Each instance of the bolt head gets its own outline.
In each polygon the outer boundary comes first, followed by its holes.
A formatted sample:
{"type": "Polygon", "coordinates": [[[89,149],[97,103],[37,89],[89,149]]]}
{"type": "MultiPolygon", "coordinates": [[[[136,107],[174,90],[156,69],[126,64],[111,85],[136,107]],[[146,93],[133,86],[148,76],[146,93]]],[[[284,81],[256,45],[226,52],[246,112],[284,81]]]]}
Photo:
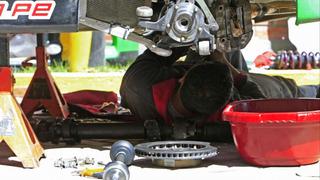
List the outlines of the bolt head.
{"type": "Polygon", "coordinates": [[[194,12],[198,12],[198,8],[196,6],[194,9],[194,12]]]}
{"type": "Polygon", "coordinates": [[[153,16],[153,9],[147,6],[140,6],[142,7],[138,7],[136,10],[136,15],[139,17],[145,18],[149,18],[153,16]]]}
{"type": "Polygon", "coordinates": [[[175,5],[175,9],[179,9],[179,6],[177,5],[175,5]]]}
{"type": "Polygon", "coordinates": [[[166,27],[169,28],[172,26],[169,24],[167,24],[166,27]]]}

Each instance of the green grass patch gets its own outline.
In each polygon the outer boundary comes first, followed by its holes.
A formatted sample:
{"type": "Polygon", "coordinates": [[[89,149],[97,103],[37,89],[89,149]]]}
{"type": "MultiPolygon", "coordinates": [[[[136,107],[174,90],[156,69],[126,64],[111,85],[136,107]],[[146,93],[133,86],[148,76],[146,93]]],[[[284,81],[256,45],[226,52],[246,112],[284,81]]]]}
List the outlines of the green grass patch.
{"type": "MultiPolygon", "coordinates": [[[[58,86],[63,93],[75,91],[88,89],[95,90],[110,91],[119,92],[120,84],[121,84],[122,76],[108,76],[98,77],[100,76],[92,77],[87,77],[54,77],[55,80],[58,86]]],[[[285,73],[281,74],[281,71],[277,72],[266,72],[266,74],[271,75],[280,75],[285,77],[294,79],[298,85],[306,85],[319,84],[320,80],[320,74],[319,76],[320,71],[312,71],[312,73],[308,71],[301,73],[289,73],[291,74],[285,73]]],[[[29,84],[31,80],[31,77],[22,77],[18,76],[20,77],[16,77],[16,82],[15,87],[21,88],[26,88],[29,84]]]]}
{"type": "MultiPolygon", "coordinates": [[[[90,67],[85,71],[88,72],[122,72],[126,71],[132,63],[134,61],[129,61],[131,62],[124,65],[120,64],[115,64],[103,66],[95,67],[90,67]]],[[[60,63],[56,63],[56,64],[49,66],[48,65],[48,69],[51,71],[49,72],[68,72],[69,67],[68,64],[60,63]]],[[[31,67],[26,67],[14,68],[14,72],[17,73],[31,73],[35,72],[36,68],[37,67],[33,66],[31,67]]]]}
{"type": "MultiPolygon", "coordinates": [[[[122,78],[122,76],[112,76],[108,77],[78,77],[80,78],[74,77],[56,77],[54,78],[57,85],[62,93],[73,92],[73,91],[84,90],[88,90],[86,89],[92,90],[113,91],[118,93],[119,91],[120,86],[122,78]]],[[[17,77],[15,87],[23,87],[23,88],[28,86],[32,78],[28,77],[17,77]]]]}
{"type": "Polygon", "coordinates": [[[294,73],[290,74],[284,73],[275,73],[277,72],[265,73],[268,75],[275,75],[282,76],[282,77],[294,79],[298,85],[316,85],[320,84],[320,71],[315,71],[309,72],[307,71],[303,73],[294,73]]]}

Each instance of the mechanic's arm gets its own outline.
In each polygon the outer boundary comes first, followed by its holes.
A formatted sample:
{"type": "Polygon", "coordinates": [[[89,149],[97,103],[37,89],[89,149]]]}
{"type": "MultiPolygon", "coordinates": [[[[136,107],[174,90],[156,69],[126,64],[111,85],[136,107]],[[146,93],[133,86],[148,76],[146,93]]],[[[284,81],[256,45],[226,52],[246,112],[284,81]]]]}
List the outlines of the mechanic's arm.
{"type": "Polygon", "coordinates": [[[171,66],[173,64],[180,58],[186,55],[187,55],[189,47],[181,47],[179,48],[173,48],[172,51],[172,55],[167,57],[160,56],[152,52],[148,49],[142,54],[139,56],[137,60],[142,59],[148,59],[152,60],[157,61],[163,65],[167,66],[171,66]]]}
{"type": "Polygon", "coordinates": [[[187,50],[184,48],[180,48],[178,49],[174,49],[172,55],[168,57],[163,57],[155,54],[149,50],[147,50],[137,58],[137,59],[131,66],[128,70],[130,72],[134,72],[136,78],[142,79],[141,80],[141,81],[148,84],[152,84],[165,80],[175,78],[177,79],[183,76],[185,72],[185,69],[181,67],[176,67],[172,65],[172,64],[182,56],[186,54],[187,50]]]}
{"type": "Polygon", "coordinates": [[[234,85],[237,89],[240,97],[240,99],[254,99],[265,98],[265,96],[260,89],[258,85],[250,80],[250,78],[247,73],[240,71],[237,69],[226,59],[225,54],[220,52],[216,50],[215,52],[210,55],[210,59],[226,64],[228,66],[233,77],[234,85]]]}
{"type": "Polygon", "coordinates": [[[226,64],[229,68],[234,80],[234,85],[236,86],[240,86],[244,83],[245,83],[247,78],[246,74],[241,72],[237,69],[226,59],[225,54],[217,50],[216,50],[209,56],[210,60],[215,61],[217,61],[221,63],[226,64]]]}

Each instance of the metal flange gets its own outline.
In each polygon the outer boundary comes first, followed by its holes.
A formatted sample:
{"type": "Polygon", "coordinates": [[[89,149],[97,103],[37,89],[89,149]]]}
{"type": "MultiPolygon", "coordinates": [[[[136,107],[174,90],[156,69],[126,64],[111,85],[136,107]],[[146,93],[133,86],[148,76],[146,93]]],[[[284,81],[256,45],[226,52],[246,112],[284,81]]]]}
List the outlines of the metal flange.
{"type": "Polygon", "coordinates": [[[207,142],[189,141],[159,141],[157,142],[143,143],[135,146],[135,151],[137,156],[144,157],[152,160],[153,164],[160,166],[176,168],[198,166],[201,162],[201,160],[212,157],[217,155],[217,148],[212,146],[207,142]]]}

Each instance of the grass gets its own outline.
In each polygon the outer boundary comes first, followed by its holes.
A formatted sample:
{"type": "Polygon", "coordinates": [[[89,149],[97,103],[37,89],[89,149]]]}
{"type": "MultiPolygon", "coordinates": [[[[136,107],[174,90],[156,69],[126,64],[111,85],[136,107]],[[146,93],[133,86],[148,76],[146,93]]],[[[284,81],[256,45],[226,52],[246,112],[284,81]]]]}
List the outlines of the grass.
{"type": "MultiPolygon", "coordinates": [[[[110,91],[119,92],[120,84],[121,84],[122,76],[118,75],[111,75],[113,76],[93,77],[67,77],[69,76],[63,77],[54,77],[56,83],[62,93],[66,93],[80,90],[84,90],[89,89],[93,90],[110,91]]],[[[17,68],[13,71],[22,75],[16,76],[15,90],[15,94],[22,97],[31,80],[31,76],[25,76],[22,74],[29,73],[34,73],[37,67],[29,67],[25,68],[17,68]]],[[[119,72],[124,72],[129,67],[131,63],[125,65],[115,64],[111,65],[92,68],[88,68],[86,72],[90,74],[98,73],[119,72]]],[[[56,64],[53,66],[49,66],[50,72],[54,73],[57,72],[68,72],[68,65],[56,64]]]]}
{"type": "MultiPolygon", "coordinates": [[[[119,92],[120,84],[121,84],[122,76],[112,76],[108,77],[83,77],[79,78],[71,77],[55,77],[54,79],[62,93],[72,92],[75,91],[89,89],[95,90],[110,91],[119,92]]],[[[19,89],[20,88],[26,88],[30,82],[31,81],[31,77],[18,77],[17,79],[16,77],[16,82],[15,87],[19,89]]]]}
{"type": "MultiPolygon", "coordinates": [[[[122,75],[100,76],[90,77],[91,73],[89,73],[88,77],[84,76],[80,77],[54,77],[55,80],[61,92],[65,93],[74,91],[87,89],[107,91],[113,91],[118,93],[122,79],[122,75]]],[[[320,80],[320,70],[318,71],[297,71],[293,72],[287,71],[264,71],[265,74],[272,75],[280,75],[285,77],[294,79],[298,85],[304,85],[319,84],[320,80]]],[[[29,84],[31,80],[31,76],[16,76],[16,83],[15,85],[16,89],[21,89],[19,94],[23,95],[25,89],[29,84]]],[[[95,68],[89,72],[124,72],[128,66],[123,67],[119,65],[120,66],[110,66],[95,68]]],[[[34,72],[35,69],[29,69],[23,72],[34,72]]],[[[56,72],[52,68],[51,71],[56,72]]]]}
{"type": "MultiPolygon", "coordinates": [[[[99,67],[89,68],[85,71],[87,72],[122,72],[126,70],[131,64],[132,63],[127,63],[129,64],[123,65],[118,64],[102,66],[99,67]]],[[[58,64],[54,64],[56,65],[50,66],[48,67],[51,72],[68,72],[69,67],[67,66],[69,65],[58,64]]],[[[31,66],[33,67],[28,67],[22,68],[24,67],[18,68],[14,68],[14,72],[17,73],[31,73],[35,72],[36,68],[35,66],[31,66]]]]}
{"type": "Polygon", "coordinates": [[[102,66],[93,68],[89,68],[88,71],[89,72],[123,72],[128,69],[131,64],[132,63],[126,65],[122,65],[118,64],[112,65],[102,66]]]}
{"type": "MultiPolygon", "coordinates": [[[[283,71],[278,71],[280,72],[274,71],[270,71],[263,74],[272,75],[270,76],[275,75],[282,76],[286,78],[290,78],[295,80],[298,85],[316,85],[320,84],[320,70],[314,71],[308,71],[308,70],[292,73],[291,74],[289,69],[289,71],[289,73],[283,73],[283,71]]],[[[288,70],[284,70],[287,71],[288,71],[288,70]]]]}

